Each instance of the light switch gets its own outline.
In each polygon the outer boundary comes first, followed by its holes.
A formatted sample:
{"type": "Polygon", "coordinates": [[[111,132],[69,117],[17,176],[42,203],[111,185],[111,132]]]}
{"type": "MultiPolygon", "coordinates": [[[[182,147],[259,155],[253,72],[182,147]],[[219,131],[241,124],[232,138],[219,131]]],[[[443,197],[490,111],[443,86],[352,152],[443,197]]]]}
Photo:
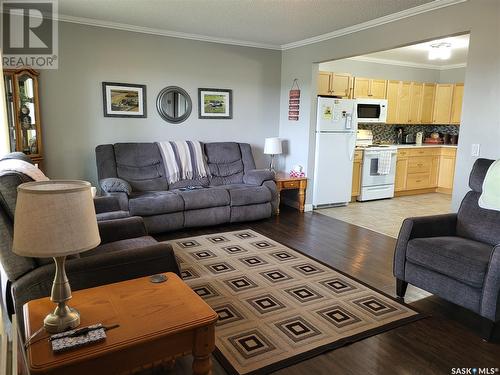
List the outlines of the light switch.
{"type": "Polygon", "coordinates": [[[479,157],[480,155],[480,144],[472,144],[471,147],[471,156],[475,157],[479,157]]]}

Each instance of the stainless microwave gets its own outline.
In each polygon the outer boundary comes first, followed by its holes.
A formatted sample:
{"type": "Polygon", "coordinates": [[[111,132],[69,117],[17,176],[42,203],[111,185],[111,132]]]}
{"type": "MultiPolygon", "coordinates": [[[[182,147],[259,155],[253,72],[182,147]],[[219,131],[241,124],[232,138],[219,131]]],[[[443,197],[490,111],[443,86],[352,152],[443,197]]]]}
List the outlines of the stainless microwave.
{"type": "Polygon", "coordinates": [[[357,116],[357,121],[360,123],[385,123],[387,119],[387,99],[367,99],[361,98],[356,100],[357,116]]]}

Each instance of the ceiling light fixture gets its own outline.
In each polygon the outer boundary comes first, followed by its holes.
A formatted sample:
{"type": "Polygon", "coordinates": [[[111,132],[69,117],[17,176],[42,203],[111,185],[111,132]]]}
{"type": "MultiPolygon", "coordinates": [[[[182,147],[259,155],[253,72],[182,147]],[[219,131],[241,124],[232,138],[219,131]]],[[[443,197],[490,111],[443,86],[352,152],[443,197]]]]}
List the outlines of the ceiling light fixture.
{"type": "Polygon", "coordinates": [[[451,43],[447,42],[439,42],[441,43],[431,44],[429,47],[428,59],[431,60],[435,60],[439,59],[442,60],[446,60],[450,58],[451,56],[451,50],[452,46],[451,43]]]}

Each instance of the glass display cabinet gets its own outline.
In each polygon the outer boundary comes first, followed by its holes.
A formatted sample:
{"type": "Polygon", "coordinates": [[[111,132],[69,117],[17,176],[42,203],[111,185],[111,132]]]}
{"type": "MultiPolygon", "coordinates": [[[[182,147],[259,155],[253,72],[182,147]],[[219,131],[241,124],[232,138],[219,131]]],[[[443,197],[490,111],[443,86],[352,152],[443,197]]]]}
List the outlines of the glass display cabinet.
{"type": "Polygon", "coordinates": [[[17,151],[23,152],[31,158],[34,163],[39,164],[43,161],[41,129],[38,88],[38,79],[39,73],[32,69],[27,68],[16,70],[4,70],[4,77],[8,126],[9,134],[10,148],[12,152],[17,151]]]}

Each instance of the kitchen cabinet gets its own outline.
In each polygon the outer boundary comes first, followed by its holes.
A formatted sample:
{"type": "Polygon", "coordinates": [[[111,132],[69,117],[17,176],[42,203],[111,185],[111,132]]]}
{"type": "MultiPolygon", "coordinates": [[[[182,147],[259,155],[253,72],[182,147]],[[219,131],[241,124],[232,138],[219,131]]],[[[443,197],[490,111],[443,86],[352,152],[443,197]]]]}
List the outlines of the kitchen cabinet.
{"type": "Polygon", "coordinates": [[[360,196],[361,190],[361,177],[362,167],[363,151],[361,150],[356,150],[355,153],[353,163],[352,189],[352,200],[354,201],[359,194],[360,196]]]}
{"type": "Polygon", "coordinates": [[[453,92],[451,112],[451,119],[450,123],[453,124],[460,124],[462,109],[462,105],[464,88],[464,84],[462,83],[458,83],[454,85],[453,92]]]}
{"type": "Polygon", "coordinates": [[[386,97],[387,84],[387,80],[379,79],[371,79],[370,82],[370,90],[371,98],[376,99],[385,99],[386,97]]]}
{"type": "Polygon", "coordinates": [[[455,169],[456,155],[456,149],[452,148],[443,148],[442,151],[440,161],[438,177],[438,191],[451,194],[453,187],[455,169]]]}
{"type": "Polygon", "coordinates": [[[386,123],[391,124],[397,124],[398,118],[398,102],[400,86],[400,81],[390,80],[387,83],[386,98],[388,102],[387,107],[387,116],[386,123]]]}
{"type": "Polygon", "coordinates": [[[317,79],[317,89],[318,95],[343,97],[346,98],[350,96],[351,92],[352,84],[352,75],[345,73],[337,73],[331,72],[319,71],[317,79]]]}
{"type": "Polygon", "coordinates": [[[451,193],[453,185],[456,152],[456,148],[438,147],[416,147],[412,148],[401,148],[398,150],[395,180],[395,188],[396,196],[401,195],[408,195],[433,192],[451,193]]]}
{"type": "Polygon", "coordinates": [[[449,124],[451,119],[451,111],[453,96],[453,84],[436,84],[435,98],[434,102],[433,121],[434,124],[449,124]]]}
{"type": "Polygon", "coordinates": [[[348,73],[339,73],[319,71],[318,76],[318,95],[333,96],[345,98],[359,98],[388,99],[386,124],[426,124],[451,124],[460,125],[464,87],[463,83],[450,84],[440,83],[376,79],[365,77],[354,77],[348,73]]]}
{"type": "Polygon", "coordinates": [[[423,99],[423,89],[424,83],[412,82],[410,89],[410,107],[408,123],[413,124],[421,124],[421,115],[423,99]]]}
{"type": "Polygon", "coordinates": [[[408,164],[408,160],[407,153],[401,150],[398,150],[396,165],[395,184],[395,191],[397,192],[406,190],[407,186],[406,181],[407,183],[408,164]]]}
{"type": "Polygon", "coordinates": [[[422,99],[420,119],[420,124],[431,124],[433,120],[433,114],[434,104],[436,85],[435,83],[423,83],[422,92],[422,99]]]}
{"type": "Polygon", "coordinates": [[[410,109],[410,91],[412,82],[408,81],[401,81],[389,80],[387,84],[387,99],[388,103],[386,124],[405,124],[409,123],[410,109]]]}
{"type": "Polygon", "coordinates": [[[330,79],[331,73],[329,72],[319,71],[317,81],[317,91],[318,95],[326,95],[324,96],[330,95],[330,79]]]}
{"type": "Polygon", "coordinates": [[[353,98],[361,98],[382,99],[386,99],[387,81],[382,79],[374,79],[359,77],[355,77],[354,80],[353,98]]]}
{"type": "Polygon", "coordinates": [[[397,118],[398,124],[405,124],[409,123],[410,107],[410,91],[412,83],[413,82],[405,81],[400,82],[400,87],[398,103],[398,114],[397,118]]]}

